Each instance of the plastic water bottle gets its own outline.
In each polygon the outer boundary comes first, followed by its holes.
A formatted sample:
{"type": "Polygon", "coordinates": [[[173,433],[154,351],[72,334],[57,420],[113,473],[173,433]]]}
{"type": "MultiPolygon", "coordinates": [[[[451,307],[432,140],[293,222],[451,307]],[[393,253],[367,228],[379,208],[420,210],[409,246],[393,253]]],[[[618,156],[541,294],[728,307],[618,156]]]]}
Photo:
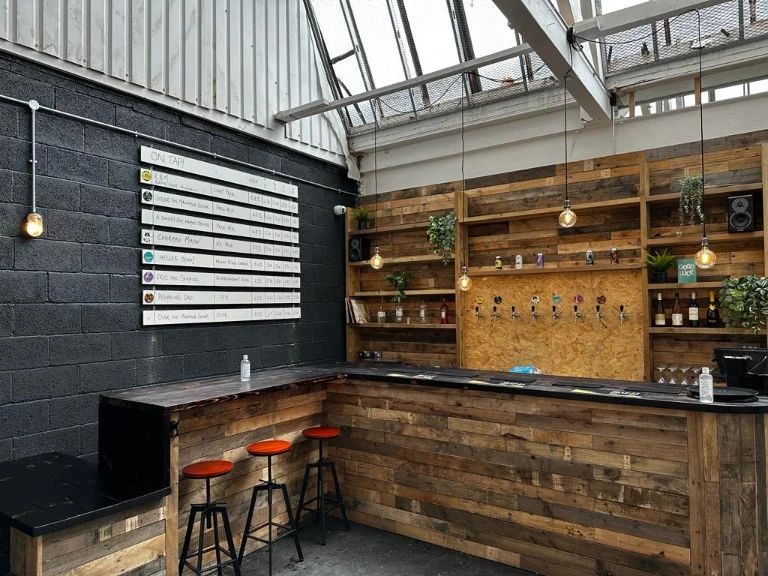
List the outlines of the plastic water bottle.
{"type": "Polygon", "coordinates": [[[250,371],[250,362],[247,355],[244,355],[241,361],[240,374],[240,381],[248,381],[250,378],[251,369],[250,371]]]}
{"type": "Polygon", "coordinates": [[[701,403],[713,403],[714,399],[713,392],[713,378],[708,367],[703,367],[699,379],[699,398],[701,403]]]}

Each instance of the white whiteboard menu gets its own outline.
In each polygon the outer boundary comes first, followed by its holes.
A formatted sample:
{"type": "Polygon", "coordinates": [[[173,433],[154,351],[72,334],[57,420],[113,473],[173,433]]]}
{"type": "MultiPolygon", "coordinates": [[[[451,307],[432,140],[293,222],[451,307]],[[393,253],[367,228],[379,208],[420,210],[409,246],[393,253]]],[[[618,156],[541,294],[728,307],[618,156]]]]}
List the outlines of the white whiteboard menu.
{"type": "Polygon", "coordinates": [[[157,149],[141,146],[141,159],[144,164],[139,172],[141,211],[141,241],[143,325],[153,325],[281,320],[300,319],[300,278],[297,187],[287,183],[157,149]]]}

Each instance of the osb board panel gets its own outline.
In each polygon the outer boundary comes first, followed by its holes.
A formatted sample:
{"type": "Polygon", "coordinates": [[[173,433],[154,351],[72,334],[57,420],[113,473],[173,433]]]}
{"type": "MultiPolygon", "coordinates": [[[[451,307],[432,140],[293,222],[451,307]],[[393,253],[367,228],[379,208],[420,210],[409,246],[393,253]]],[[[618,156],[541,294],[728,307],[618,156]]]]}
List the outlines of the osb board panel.
{"type": "Polygon", "coordinates": [[[685,412],[624,407],[579,401],[547,399],[503,393],[428,388],[421,386],[351,380],[329,385],[326,407],[329,422],[343,427],[344,433],[329,449],[337,464],[352,519],[357,521],[550,576],[592,576],[604,573],[638,576],[691,574],[689,545],[688,452],[685,412]]]}
{"type": "Polygon", "coordinates": [[[464,367],[505,370],[516,364],[533,364],[545,374],[636,380],[643,380],[643,331],[644,325],[641,272],[633,270],[601,272],[582,272],[520,276],[506,276],[476,277],[465,301],[470,303],[482,296],[482,318],[477,322],[473,310],[465,312],[462,326],[465,352],[464,367]],[[497,294],[502,297],[502,318],[496,322],[491,321],[492,302],[497,294]],[[572,301],[576,294],[583,295],[584,303],[580,308],[584,316],[580,321],[574,321],[572,301]],[[553,294],[560,295],[562,317],[554,323],[551,317],[553,294]],[[596,302],[598,295],[604,295],[608,302],[601,309],[605,315],[601,323],[595,319],[596,302]],[[539,319],[531,320],[531,297],[537,294],[542,301],[537,308],[539,319]],[[629,318],[620,324],[618,307],[623,303],[629,318]],[[521,318],[512,320],[511,305],[515,306],[521,318]]]}

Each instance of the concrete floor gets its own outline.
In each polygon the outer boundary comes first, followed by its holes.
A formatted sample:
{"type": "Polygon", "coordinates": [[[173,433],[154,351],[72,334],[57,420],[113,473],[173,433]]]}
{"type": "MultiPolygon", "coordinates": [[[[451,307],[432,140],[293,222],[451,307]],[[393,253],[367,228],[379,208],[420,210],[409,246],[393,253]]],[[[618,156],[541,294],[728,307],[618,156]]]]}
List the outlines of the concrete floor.
{"type": "MultiPolygon", "coordinates": [[[[327,547],[319,545],[319,528],[313,525],[302,528],[300,535],[305,562],[298,562],[293,541],[289,538],[278,542],[273,553],[273,576],[293,575],[310,576],[533,576],[532,573],[474,557],[430,544],[362,525],[353,524],[349,532],[344,532],[339,520],[330,520],[327,547]]],[[[266,553],[257,552],[245,557],[241,576],[259,576],[268,574],[268,563],[266,553]]]]}

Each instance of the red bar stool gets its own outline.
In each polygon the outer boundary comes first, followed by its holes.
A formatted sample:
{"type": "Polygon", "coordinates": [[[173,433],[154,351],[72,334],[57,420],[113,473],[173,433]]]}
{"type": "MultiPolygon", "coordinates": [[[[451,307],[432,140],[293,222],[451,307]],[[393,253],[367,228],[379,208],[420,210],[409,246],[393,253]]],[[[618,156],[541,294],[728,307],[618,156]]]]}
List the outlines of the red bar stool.
{"type": "Polygon", "coordinates": [[[296,513],[297,521],[300,520],[302,509],[310,510],[307,506],[313,502],[317,502],[315,509],[317,517],[322,527],[322,535],[321,544],[326,545],[326,514],[334,508],[338,506],[345,526],[345,530],[349,530],[349,525],[334,463],[323,456],[323,441],[339,437],[341,432],[338,427],[326,426],[305,429],[302,433],[305,438],[319,441],[319,459],[315,462],[306,465],[304,478],[302,484],[301,494],[296,513]],[[305,497],[310,474],[312,468],[318,468],[317,496],[305,502],[305,497]],[[325,495],[324,484],[324,468],[330,468],[335,488],[335,496],[331,497],[325,495]],[[330,504],[330,508],[326,508],[326,503],[330,504]]]}
{"type": "Polygon", "coordinates": [[[240,561],[236,553],[226,507],[223,503],[211,502],[210,493],[210,479],[228,474],[233,468],[232,462],[224,460],[212,460],[191,464],[183,468],[182,472],[185,477],[192,479],[204,479],[206,483],[206,500],[204,504],[192,504],[190,515],[179,563],[179,576],[181,576],[184,568],[188,567],[198,576],[216,569],[221,576],[223,567],[231,565],[234,569],[236,576],[241,576],[240,561]],[[188,555],[190,542],[194,528],[195,517],[199,512],[200,518],[198,550],[196,554],[188,555]],[[211,527],[211,520],[213,524],[214,536],[214,542],[211,546],[203,547],[205,525],[211,527]],[[204,553],[215,549],[217,564],[203,568],[202,564],[204,553]],[[219,544],[219,529],[218,518],[220,514],[226,537],[227,545],[226,549],[219,544]],[[189,558],[197,557],[196,567],[190,563],[189,558]],[[222,553],[228,556],[228,560],[222,561],[222,553]]]}
{"type": "Polygon", "coordinates": [[[298,536],[296,523],[293,515],[287,489],[286,484],[273,482],[272,477],[272,457],[288,452],[292,446],[290,442],[283,440],[267,440],[253,443],[247,446],[248,453],[252,456],[267,457],[268,479],[254,486],[238,558],[242,562],[248,538],[267,544],[269,561],[269,575],[272,576],[272,555],[273,543],[287,536],[292,535],[300,562],[304,560],[298,536]],[[277,523],[272,520],[273,515],[272,494],[274,490],[281,490],[284,498],[289,524],[285,525],[277,523]],[[255,527],[251,527],[256,502],[258,493],[263,490],[267,492],[268,517],[267,522],[255,527]],[[268,539],[258,537],[252,534],[258,531],[268,526],[268,539]],[[273,538],[273,527],[286,530],[281,534],[273,538]]]}

